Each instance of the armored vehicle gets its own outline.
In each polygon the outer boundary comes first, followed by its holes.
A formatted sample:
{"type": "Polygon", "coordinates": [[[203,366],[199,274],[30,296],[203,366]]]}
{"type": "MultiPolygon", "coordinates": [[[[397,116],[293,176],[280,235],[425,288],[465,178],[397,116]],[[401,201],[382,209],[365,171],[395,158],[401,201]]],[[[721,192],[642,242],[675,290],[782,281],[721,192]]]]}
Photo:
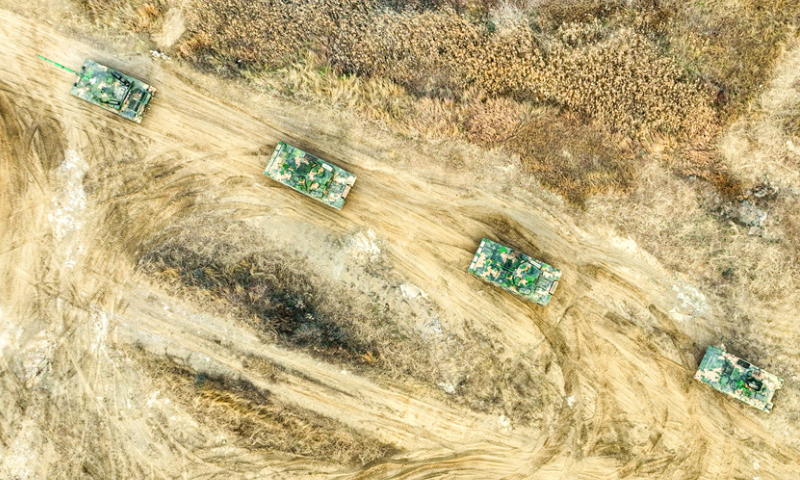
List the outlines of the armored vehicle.
{"type": "Polygon", "coordinates": [[[273,153],[264,173],[268,176],[310,197],[339,210],[344,206],[345,200],[356,179],[355,175],[288,144],[280,141],[273,153]]]}
{"type": "Polygon", "coordinates": [[[469,268],[469,272],[486,281],[515,294],[546,307],[557,287],[561,274],[560,270],[539,261],[523,253],[519,252],[488,239],[483,238],[469,268]]]}
{"type": "Polygon", "coordinates": [[[731,354],[726,352],[723,344],[721,347],[709,346],[694,378],[707,384],[721,392],[734,397],[760,410],[769,413],[773,405],[771,401],[776,390],[780,389],[783,383],[782,379],[731,354]]]}
{"type": "Polygon", "coordinates": [[[91,60],[86,59],[79,73],[40,56],[39,57],[57,66],[78,76],[78,80],[74,83],[70,93],[75,96],[136,123],[141,123],[143,113],[155,92],[155,88],[139,80],[91,60]]]}

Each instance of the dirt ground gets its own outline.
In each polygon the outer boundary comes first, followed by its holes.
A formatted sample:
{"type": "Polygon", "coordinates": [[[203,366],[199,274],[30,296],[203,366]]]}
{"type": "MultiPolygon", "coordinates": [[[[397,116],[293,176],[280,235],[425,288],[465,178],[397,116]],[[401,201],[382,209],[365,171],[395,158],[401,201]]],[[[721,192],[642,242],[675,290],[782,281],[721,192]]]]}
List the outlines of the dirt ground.
{"type": "MultiPolygon", "coordinates": [[[[0,477],[18,479],[58,478],[593,479],[800,479],[798,374],[787,367],[773,369],[787,380],[768,416],[692,380],[705,346],[721,340],[717,326],[726,322],[725,311],[639,246],[609,229],[575,224],[560,200],[528,183],[497,156],[462,146],[448,150],[449,158],[478,160],[427,165],[422,159],[451,147],[417,145],[319,111],[285,103],[238,83],[205,76],[169,60],[132,53],[2,9],[0,36],[0,217],[0,267],[3,277],[0,300],[0,477]],[[246,250],[285,262],[313,286],[345,285],[333,303],[366,303],[389,313],[385,320],[410,343],[393,346],[399,359],[339,361],[267,336],[216,298],[183,289],[138,267],[147,250],[175,238],[195,238],[201,248],[240,240],[248,235],[246,250]],[[504,241],[562,269],[564,278],[548,308],[542,308],[485,285],[465,271],[482,237],[504,241]],[[69,75],[36,58],[37,53],[74,67],[89,57],[151,81],[159,90],[143,123],[135,126],[69,96],[69,75]],[[280,139],[304,148],[359,175],[343,211],[330,210],[269,180],[261,173],[272,148],[280,139]],[[537,394],[536,414],[524,415],[500,402],[483,407],[460,389],[495,365],[499,377],[514,379],[497,396],[537,394]],[[426,377],[403,371],[417,356],[422,367],[440,366],[426,377]],[[493,365],[481,368],[465,364],[490,349],[493,365]],[[242,414],[221,421],[231,404],[242,414]]],[[[797,354],[796,319],[780,317],[766,345],[787,358],[797,354]]],[[[779,367],[763,352],[764,366],[779,367]]]]}

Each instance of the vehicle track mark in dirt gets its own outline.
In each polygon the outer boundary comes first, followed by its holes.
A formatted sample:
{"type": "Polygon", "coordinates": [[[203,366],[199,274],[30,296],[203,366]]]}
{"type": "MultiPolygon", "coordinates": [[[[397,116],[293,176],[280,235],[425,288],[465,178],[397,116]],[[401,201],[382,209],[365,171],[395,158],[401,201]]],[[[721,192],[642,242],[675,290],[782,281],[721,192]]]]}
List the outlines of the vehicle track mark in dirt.
{"type": "MultiPolygon", "coordinates": [[[[112,478],[233,478],[249,473],[336,479],[527,478],[729,478],[749,469],[750,458],[758,457],[765,478],[794,479],[800,475],[800,454],[774,440],[758,415],[692,381],[698,347],[664,312],[671,281],[662,271],[578,229],[544,208],[532,207],[528,197],[490,189],[470,189],[424,178],[425,172],[398,169],[380,155],[379,139],[353,145],[322,130],[341,132],[342,126],[310,127],[309,120],[254,101],[243,107],[219,98],[225,93],[174,72],[179,69],[143,60],[134,74],[151,76],[160,92],[142,126],[125,123],[69,96],[66,76],[34,58],[41,51],[71,65],[91,56],[121,67],[114,56],[3,10],[4,27],[0,37],[0,91],[0,177],[16,190],[3,193],[1,217],[15,220],[0,230],[0,236],[13,248],[0,254],[5,293],[15,304],[0,304],[8,336],[23,328],[42,331],[56,339],[54,348],[44,351],[32,383],[60,391],[28,389],[14,379],[12,359],[19,349],[2,342],[2,380],[14,397],[0,401],[0,437],[7,444],[22,432],[37,430],[58,439],[35,446],[41,472],[72,479],[84,473],[112,478]],[[545,387],[563,397],[544,406],[548,415],[541,430],[519,426],[503,429],[494,417],[450,403],[431,387],[353,375],[308,355],[266,344],[244,325],[177,300],[134,269],[130,256],[189,212],[230,215],[265,231],[273,226],[312,260],[329,239],[338,240],[371,228],[393,276],[421,287],[456,332],[481,331],[511,360],[542,346],[531,362],[548,374],[545,387]],[[149,403],[148,376],[125,360],[124,349],[139,342],[153,355],[170,356],[197,369],[215,368],[268,388],[281,401],[293,402],[400,447],[404,452],[357,468],[261,456],[216,442],[220,431],[200,428],[165,401],[149,403]],[[549,307],[543,310],[484,284],[464,271],[481,237],[493,235],[564,270],[564,280],[549,307]],[[341,215],[263,179],[264,150],[281,138],[354,171],[360,177],[341,215]],[[54,194],[47,176],[67,148],[77,148],[89,167],[85,181],[87,222],[79,236],[88,255],[71,270],[53,266],[43,209],[54,194]],[[279,380],[242,365],[247,357],[287,367],[279,380]],[[23,416],[49,412],[50,424],[22,423],[23,416]],[[106,334],[96,328],[93,312],[108,315],[106,334]],[[50,468],[47,458],[63,458],[63,466],[50,468]],[[302,238],[309,232],[318,234],[312,243],[302,238]],[[35,121],[31,112],[45,112],[35,121]]],[[[33,334],[20,334],[19,343],[27,346],[33,334]]]]}

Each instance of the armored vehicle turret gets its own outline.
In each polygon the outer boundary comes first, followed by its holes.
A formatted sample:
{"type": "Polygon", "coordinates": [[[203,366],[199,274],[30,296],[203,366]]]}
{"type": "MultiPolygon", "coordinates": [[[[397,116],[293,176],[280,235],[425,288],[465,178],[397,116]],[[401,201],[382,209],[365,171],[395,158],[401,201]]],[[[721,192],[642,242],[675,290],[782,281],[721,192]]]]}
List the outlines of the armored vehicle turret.
{"type": "Polygon", "coordinates": [[[344,206],[345,200],[356,179],[355,175],[288,144],[279,142],[264,172],[268,176],[296,190],[301,193],[339,210],[344,206]]]}
{"type": "Polygon", "coordinates": [[[136,123],[141,123],[143,113],[155,92],[155,88],[142,81],[129,76],[111,68],[87,59],[79,72],[74,71],[39,55],[39,57],[57,66],[78,76],[78,80],[74,83],[70,93],[75,96],[136,123]]]}
{"type": "Polygon", "coordinates": [[[483,239],[473,259],[468,271],[480,278],[503,289],[546,307],[557,287],[561,274],[559,270],[522,253],[488,239],[483,239]]]}
{"type": "Polygon", "coordinates": [[[773,405],[771,401],[776,391],[781,388],[783,383],[782,379],[731,354],[726,352],[724,345],[720,348],[713,346],[709,346],[695,375],[695,379],[707,384],[719,391],[735,398],[769,414],[773,405]]]}

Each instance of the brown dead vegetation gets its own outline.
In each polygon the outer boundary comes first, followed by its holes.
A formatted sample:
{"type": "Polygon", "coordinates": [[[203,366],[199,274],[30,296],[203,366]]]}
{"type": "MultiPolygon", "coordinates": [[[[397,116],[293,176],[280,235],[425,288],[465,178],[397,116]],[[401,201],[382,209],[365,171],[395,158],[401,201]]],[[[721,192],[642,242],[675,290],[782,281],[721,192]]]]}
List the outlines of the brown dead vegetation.
{"type": "Polygon", "coordinates": [[[167,4],[162,0],[75,0],[78,5],[87,12],[90,19],[100,28],[112,30],[120,29],[129,30],[134,32],[151,34],[156,33],[163,19],[163,15],[167,9],[167,4]]]}
{"type": "MultiPolygon", "coordinates": [[[[514,412],[524,421],[535,423],[541,414],[552,435],[548,438],[509,431],[508,440],[498,439],[472,444],[458,436],[415,451],[396,476],[434,477],[442,474],[466,478],[509,477],[514,475],[546,477],[555,470],[578,476],[671,476],[681,472],[696,477],[730,478],[747,471],[755,457],[761,462],[761,474],[787,479],[796,475],[797,423],[796,353],[792,339],[797,288],[796,258],[786,255],[785,245],[797,237],[797,214],[782,223],[791,227],[786,238],[748,236],[741,226],[726,223],[722,230],[716,212],[696,206],[700,182],[678,181],[659,165],[641,162],[649,170],[628,199],[602,197],[608,203],[605,212],[595,206],[586,215],[601,224],[598,228],[572,228],[569,212],[552,207],[552,217],[541,219],[542,230],[525,227],[532,235],[555,238],[564,235],[565,241],[550,246],[551,252],[580,252],[580,262],[593,272],[587,289],[564,283],[561,299],[579,298],[578,307],[552,315],[562,304],[553,304],[546,310],[552,323],[507,308],[516,304],[499,293],[491,312],[515,312],[521,320],[496,333],[521,334],[523,324],[533,319],[545,334],[565,333],[564,342],[552,345],[562,358],[579,364],[563,371],[572,387],[583,386],[582,390],[547,392],[540,386],[558,384],[542,377],[557,376],[559,363],[539,355],[499,361],[491,350],[456,357],[475,371],[459,387],[479,393],[473,408],[499,413],[514,401],[524,402],[514,412]],[[616,224],[616,232],[630,235],[650,252],[657,252],[667,267],[694,275],[704,282],[698,288],[708,295],[707,284],[718,281],[734,302],[728,304],[709,297],[708,305],[734,306],[722,313],[713,312],[680,325],[664,313],[661,324],[689,330],[696,326],[714,329],[713,334],[688,337],[656,347],[651,339],[658,331],[637,328],[635,319],[626,317],[628,309],[646,308],[647,303],[628,302],[643,291],[621,286],[629,249],[622,253],[597,234],[616,224]],[[701,349],[691,342],[706,343],[733,332],[738,353],[788,378],[771,416],[761,415],[701,387],[690,376],[701,349]],[[578,237],[597,240],[581,246],[578,237]],[[601,303],[580,304],[593,296],[601,303]],[[472,468],[472,475],[463,475],[459,468],[472,468]],[[512,441],[532,446],[518,449],[512,441]],[[608,265],[603,259],[619,262],[618,266],[608,265]]],[[[244,473],[221,472],[213,477],[200,470],[186,472],[186,464],[224,460],[239,463],[216,445],[199,454],[184,437],[185,427],[171,422],[172,411],[151,406],[148,399],[157,390],[134,376],[118,376],[126,362],[112,356],[112,363],[105,354],[122,344],[125,331],[161,308],[156,300],[162,295],[166,305],[174,305],[163,290],[149,286],[130,292],[143,279],[133,275],[117,285],[110,296],[119,300],[108,345],[94,341],[101,338],[87,318],[82,320],[83,332],[74,330],[74,312],[94,304],[94,296],[81,297],[91,283],[82,278],[86,272],[63,269],[63,285],[20,275],[32,265],[58,270],[47,253],[50,245],[38,234],[18,237],[35,248],[4,253],[4,269],[10,272],[6,286],[15,307],[3,307],[3,324],[27,326],[34,322],[59,321],[47,315],[69,307],[68,331],[56,337],[59,346],[46,366],[69,372],[69,378],[42,374],[43,389],[29,392],[5,370],[0,378],[9,394],[0,405],[3,409],[0,421],[4,446],[12,445],[32,425],[40,425],[43,435],[18,445],[35,454],[34,463],[51,461],[52,470],[40,476],[51,478],[144,478],[148,476],[223,478],[245,477],[244,473]],[[152,446],[175,451],[175,456],[156,458],[155,465],[183,464],[168,473],[154,472],[148,458],[159,455],[152,446]],[[175,439],[141,436],[148,426],[156,430],[176,429],[175,439]],[[151,291],[154,304],[145,308],[122,305],[151,291]],[[40,415],[35,405],[48,405],[49,415],[40,415]],[[75,387],[85,384],[89,379],[88,387],[65,389],[66,379],[75,387]],[[135,461],[130,460],[140,446],[145,446],[135,461]],[[77,302],[72,306],[55,295],[77,302]],[[108,396],[108,387],[115,389],[115,396],[108,396]]],[[[244,150],[236,129],[219,130],[203,124],[195,113],[211,105],[219,106],[214,94],[224,96],[224,88],[205,95],[198,90],[177,88],[185,83],[165,68],[160,80],[174,91],[173,102],[178,114],[167,119],[185,119],[179,138],[161,138],[157,113],[141,128],[120,122],[108,133],[94,128],[105,122],[81,109],[69,112],[70,103],[57,96],[49,110],[65,116],[71,129],[83,129],[104,148],[83,152],[92,169],[84,184],[93,217],[104,217],[117,211],[106,226],[86,233],[86,246],[94,257],[108,257],[120,242],[132,256],[140,254],[144,234],[165,233],[163,219],[138,223],[153,216],[172,215],[191,203],[192,187],[203,186],[207,212],[217,204],[219,190],[194,178],[180,186],[180,174],[173,173],[185,162],[179,157],[153,159],[130,157],[122,166],[112,161],[126,141],[143,145],[143,149],[157,151],[188,150],[223,130],[229,140],[230,151],[244,150]],[[151,146],[133,132],[141,132],[153,136],[151,146]]],[[[202,383],[215,391],[208,398],[195,385],[197,373],[190,370],[183,380],[189,402],[197,399],[210,418],[200,429],[212,433],[218,416],[237,429],[241,418],[250,423],[262,396],[219,377],[202,383]]],[[[221,159],[199,154],[202,171],[219,171],[228,195],[248,195],[246,184],[223,154],[221,159]]],[[[54,30],[17,19],[7,23],[17,32],[31,32],[47,47],[64,54],[74,47],[54,30]]],[[[321,152],[326,144],[346,152],[357,149],[338,137],[314,138],[316,130],[292,127],[278,130],[291,131],[321,152]]],[[[551,106],[551,118],[529,107],[521,118],[525,123],[537,118],[573,129],[590,128],[579,119],[571,125],[566,115],[551,106]]],[[[269,115],[269,109],[251,110],[240,104],[238,109],[217,110],[243,123],[251,121],[260,129],[269,130],[253,111],[269,115]]],[[[186,332],[167,333],[175,320],[164,311],[163,327],[142,329],[143,335],[168,333],[168,341],[183,345],[192,343],[186,332]]],[[[13,85],[8,97],[21,105],[17,112],[27,126],[35,112],[20,85],[13,85]]],[[[412,406],[396,413],[380,411],[374,424],[381,428],[386,420],[408,421],[422,411],[412,406]]],[[[451,201],[439,202],[434,209],[409,207],[409,213],[437,214],[447,206],[460,215],[465,204],[454,194],[451,201]]],[[[479,213],[490,215],[509,206],[508,196],[495,195],[490,186],[487,205],[479,213]]],[[[781,192],[776,200],[766,199],[761,208],[771,208],[770,219],[781,201],[786,211],[797,212],[796,200],[781,192]]],[[[296,208],[295,198],[273,196],[280,217],[288,211],[308,212],[312,209],[296,208]]],[[[371,472],[333,475],[383,478],[393,474],[390,465],[379,464],[371,472]]],[[[38,98],[51,99],[52,85],[33,81],[27,85],[38,98]]],[[[425,416],[434,423],[463,424],[457,408],[450,415],[425,416]]],[[[34,162],[23,155],[3,165],[24,173],[34,162]]],[[[351,221],[358,226],[375,226],[383,210],[374,215],[354,216],[351,221]]],[[[428,98],[440,118],[448,118],[447,98],[428,98]]],[[[544,217],[537,207],[526,211],[527,203],[520,201],[515,206],[518,217],[544,217]]],[[[363,197],[380,198],[380,192],[395,192],[403,182],[386,182],[389,188],[363,191],[363,197]]],[[[6,39],[6,52],[20,51],[31,58],[30,46],[6,39]]],[[[400,173],[384,162],[385,175],[373,170],[375,179],[387,180],[400,173]]],[[[13,359],[16,341],[13,330],[2,353],[13,359]]],[[[40,71],[23,58],[18,67],[32,78],[40,71]]],[[[439,191],[448,186],[431,181],[416,193],[439,191]]],[[[217,240],[226,226],[208,214],[217,240]]],[[[430,271],[452,269],[452,265],[437,259],[430,271]]],[[[218,358],[228,354],[224,346],[209,342],[218,358]]],[[[426,247],[443,253],[451,245],[431,242],[426,247]]],[[[483,424],[464,419],[465,429],[484,430],[483,424]]],[[[36,212],[31,209],[8,211],[21,219],[36,212]]],[[[437,240],[448,237],[451,227],[430,235],[437,240]]],[[[257,160],[242,165],[258,176],[257,160]]],[[[614,143],[610,136],[602,140],[627,152],[624,142],[614,143]]],[[[367,364],[381,361],[369,351],[363,357],[367,364]]],[[[393,242],[418,240],[403,232],[393,242]]],[[[497,138],[511,137],[516,128],[502,130],[497,138]]],[[[3,120],[7,125],[18,121],[4,111],[3,120]]],[[[78,47],[96,55],[103,53],[80,43],[78,47]]],[[[260,432],[258,425],[242,427],[244,432],[260,432]]],[[[477,342],[490,344],[492,339],[475,335],[477,342]]],[[[409,141],[406,157],[418,152],[409,141]]],[[[713,154],[692,161],[713,162],[713,154]]],[[[204,352],[204,347],[194,344],[192,354],[204,352]]],[[[398,382],[398,393],[413,382],[398,382]]],[[[8,224],[8,231],[21,236],[15,225],[8,224]]],[[[325,239],[314,240],[315,247],[323,248],[325,239]]],[[[473,289],[466,287],[461,295],[472,296],[473,289]]],[[[275,418],[265,411],[262,417],[271,422],[275,418]]],[[[111,267],[95,270],[106,276],[111,267]]],[[[331,121],[320,114],[319,125],[331,121]]],[[[244,205],[248,213],[256,209],[256,205],[244,205]]],[[[321,223],[339,214],[315,219],[321,223]]],[[[400,354],[409,344],[395,346],[400,354]]],[[[569,270],[583,274],[577,264],[569,270]]],[[[375,160],[390,161],[376,153],[375,160]]],[[[654,302],[661,291],[652,290],[654,302]]],[[[373,398],[379,405],[386,397],[373,398]]],[[[662,280],[670,283],[672,272],[662,280]]],[[[646,279],[646,274],[629,278],[646,279]]],[[[356,380],[373,380],[367,375],[356,380]]]]}
{"type": "Polygon", "coordinates": [[[560,394],[539,381],[550,367],[548,363],[535,365],[528,358],[503,358],[502,347],[469,328],[466,337],[438,328],[421,331],[414,327],[414,320],[409,312],[393,310],[385,299],[370,292],[354,291],[314,274],[313,261],[302,258],[292,251],[265,249],[265,240],[250,228],[229,222],[222,228],[219,220],[189,218],[156,236],[157,240],[145,246],[138,261],[140,268],[192,302],[245,321],[264,335],[264,340],[307,352],[325,361],[341,363],[365,375],[403,379],[427,384],[428,388],[448,391],[440,395],[476,411],[504,415],[519,425],[539,426],[550,412],[542,409],[560,404],[560,394]],[[520,378],[522,365],[529,372],[520,378]]]}
{"type": "Polygon", "coordinates": [[[561,24],[573,22],[585,23],[599,20],[611,26],[622,25],[631,26],[654,41],[663,53],[675,59],[688,75],[701,79],[710,91],[723,120],[740,112],[745,103],[757,93],[771,73],[774,61],[781,53],[785,42],[796,31],[800,17],[800,4],[791,0],[762,0],[725,2],[710,1],[688,2],[680,0],[635,0],[631,2],[616,0],[583,0],[567,2],[550,0],[537,5],[534,23],[543,30],[558,28],[561,24]]]}
{"type": "MultiPolygon", "coordinates": [[[[640,146],[647,150],[653,139],[686,146],[688,150],[705,150],[724,124],[756,93],[771,71],[771,63],[800,17],[800,4],[786,0],[761,0],[743,3],[595,0],[500,3],[495,1],[385,1],[327,0],[298,4],[285,0],[252,3],[244,0],[195,0],[184,6],[191,30],[174,48],[178,55],[200,66],[226,75],[241,74],[280,86],[282,92],[353,109],[385,123],[397,133],[436,139],[458,136],[491,147],[503,146],[515,131],[510,151],[526,158],[543,157],[543,152],[518,152],[520,144],[540,145],[554,135],[524,125],[522,113],[547,107],[564,116],[552,125],[580,122],[591,136],[613,136],[611,143],[647,140],[640,146]],[[542,138],[521,139],[525,135],[542,134],[542,138]],[[308,78],[309,69],[322,79],[308,78]]],[[[562,172],[536,176],[541,182],[580,206],[591,193],[613,189],[624,191],[638,168],[624,160],[630,168],[608,165],[600,180],[596,169],[575,169],[568,164],[562,172]]],[[[127,18],[124,28],[153,33],[166,9],[158,2],[80,0],[96,22],[115,22],[114,18],[127,18]]],[[[718,162],[684,154],[679,174],[693,174],[708,180],[726,197],[738,195],[738,181],[718,162]]],[[[582,140],[563,137],[560,142],[567,150],[583,150],[582,140]]]]}
{"type": "Polygon", "coordinates": [[[225,242],[215,242],[210,238],[197,237],[190,242],[169,241],[153,248],[140,260],[140,264],[148,273],[155,274],[175,285],[223,301],[225,305],[236,309],[239,316],[253,319],[255,327],[266,332],[272,339],[310,350],[322,355],[347,360],[357,360],[366,354],[380,358],[376,346],[362,341],[354,335],[353,326],[343,322],[352,312],[325,312],[318,309],[320,295],[313,281],[303,271],[308,269],[302,260],[288,253],[231,255],[239,248],[225,242]]]}
{"type": "Polygon", "coordinates": [[[277,1],[257,8],[239,0],[199,3],[194,10],[194,33],[178,48],[183,57],[221,71],[234,72],[244,67],[273,69],[295,62],[312,50],[338,73],[389,79],[414,95],[457,100],[474,86],[492,95],[558,105],[612,131],[634,135],[661,131],[686,134],[693,138],[707,134],[715,120],[704,92],[683,74],[671,58],[660,55],[648,38],[628,28],[608,29],[598,24],[569,24],[547,34],[533,31],[523,17],[498,25],[479,22],[450,8],[397,11],[381,9],[379,4],[353,3],[345,0],[309,4],[300,9],[277,1]]]}
{"type": "Polygon", "coordinates": [[[678,159],[674,168],[675,173],[682,176],[690,176],[704,179],[714,186],[723,199],[729,201],[742,201],[746,197],[741,181],[729,174],[728,168],[715,150],[707,149],[689,149],[676,151],[674,157],[678,159]]]}
{"type": "Polygon", "coordinates": [[[559,193],[573,204],[582,206],[585,199],[597,193],[626,192],[633,182],[636,156],[633,152],[614,143],[610,138],[572,118],[546,112],[536,115],[522,125],[506,143],[508,149],[520,155],[527,171],[532,172],[541,183],[559,193]]]}
{"type": "Polygon", "coordinates": [[[202,372],[197,372],[166,359],[155,359],[142,352],[134,351],[130,354],[151,376],[155,384],[166,392],[171,399],[177,402],[201,423],[220,427],[234,435],[236,445],[244,448],[317,460],[342,465],[361,465],[397,453],[397,448],[381,442],[336,421],[300,407],[274,399],[269,391],[258,387],[244,378],[233,378],[202,372]]]}
{"type": "Polygon", "coordinates": [[[601,147],[612,146],[601,157],[607,159],[616,152],[610,135],[638,138],[664,133],[702,143],[715,135],[718,121],[707,93],[681,70],[674,58],[660,54],[658,46],[634,28],[602,26],[599,22],[569,23],[547,31],[531,29],[523,11],[490,15],[489,5],[445,5],[384,10],[377,4],[355,6],[347,1],[323,2],[292,11],[281,1],[257,10],[230,0],[223,4],[205,2],[194,9],[194,32],[177,48],[183,57],[221,72],[252,71],[285,94],[332,102],[334,106],[354,109],[372,119],[382,121],[398,133],[432,139],[459,137],[492,148],[501,147],[519,156],[541,183],[565,196],[572,204],[581,205],[593,192],[625,191],[636,168],[627,158],[604,163],[598,155],[601,147]],[[576,151],[594,166],[588,169],[562,165],[548,152],[530,150],[555,140],[546,150],[576,151]],[[526,124],[526,112],[545,107],[563,118],[546,123],[536,120],[526,124]],[[548,127],[571,124],[570,133],[580,132],[602,141],[592,148],[578,136],[546,131],[548,127]]]}

